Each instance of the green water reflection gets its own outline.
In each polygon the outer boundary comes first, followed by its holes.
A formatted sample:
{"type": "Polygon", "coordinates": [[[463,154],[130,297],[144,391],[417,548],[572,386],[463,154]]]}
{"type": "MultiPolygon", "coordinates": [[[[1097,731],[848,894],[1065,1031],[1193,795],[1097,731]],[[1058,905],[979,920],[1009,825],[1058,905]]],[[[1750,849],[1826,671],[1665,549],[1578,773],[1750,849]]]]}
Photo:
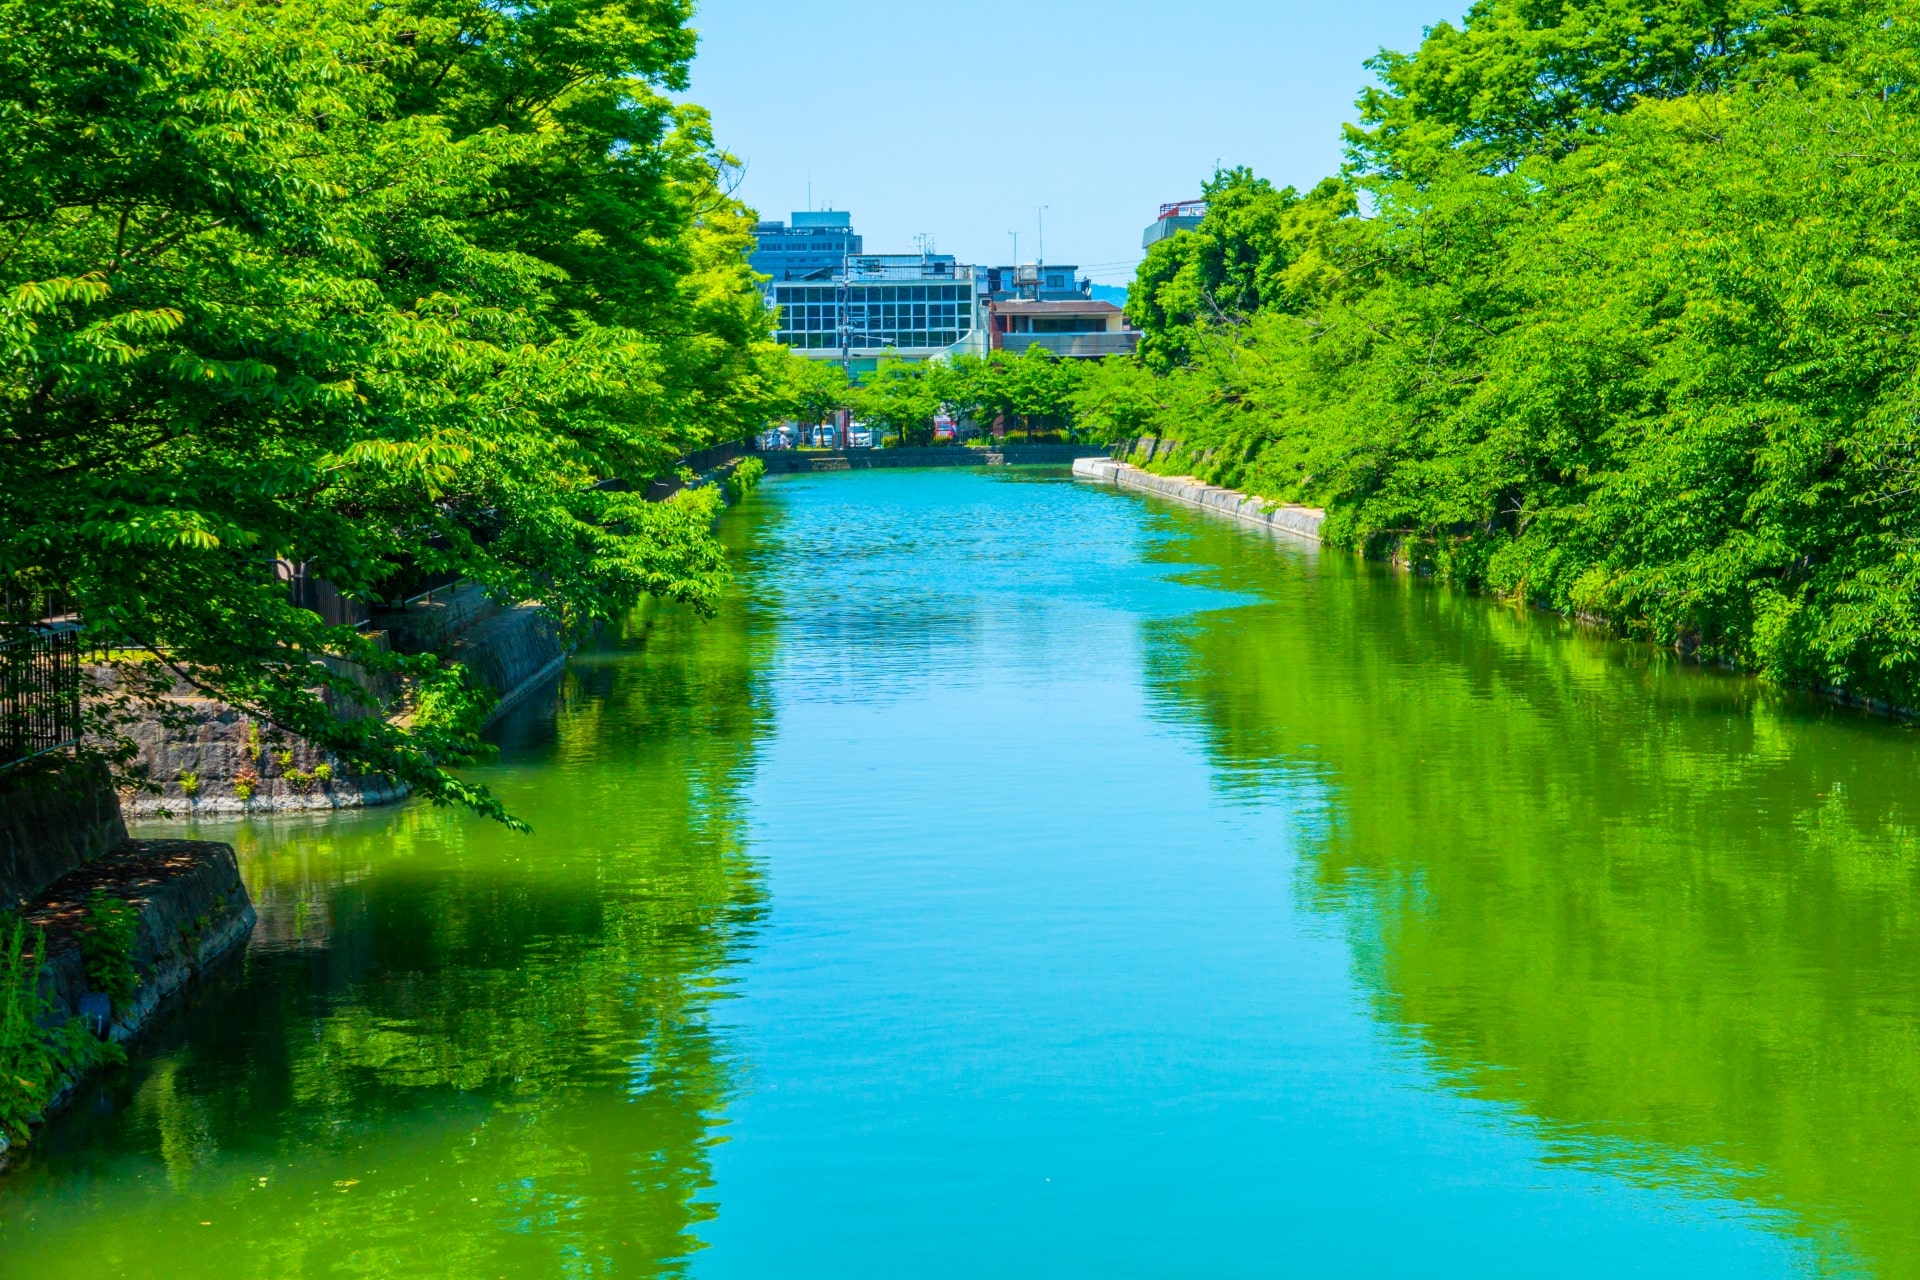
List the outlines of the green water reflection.
{"type": "Polygon", "coordinates": [[[679,1273],[696,1247],[695,1226],[711,1215],[709,1155],[735,1067],[710,1015],[762,912],[761,872],[742,850],[739,793],[762,729],[750,602],[739,598],[705,627],[678,613],[646,613],[575,659],[553,703],[520,711],[490,781],[537,830],[533,838],[422,805],[331,820],[258,823],[202,831],[237,843],[263,921],[243,965],[169,1030],[169,1041],[49,1132],[0,1197],[0,1270],[8,1275],[283,1276],[306,1274],[533,1276],[679,1273]],[[637,648],[646,629],[647,662],[618,660],[637,648]]]}
{"type": "Polygon", "coordinates": [[[1510,1106],[1543,1125],[1552,1158],[1784,1210],[1784,1229],[1808,1237],[1827,1271],[1920,1276],[1920,796],[1915,731],[1733,677],[1682,668],[1666,655],[1602,641],[1568,624],[1491,605],[1343,558],[1286,555],[1231,529],[1194,525],[1167,557],[1263,602],[1151,626],[1150,670],[1166,716],[1198,725],[1223,792],[1252,798],[1277,779],[1311,775],[1330,789],[1325,810],[1297,815],[1307,899],[1343,925],[1377,1016],[1402,1035],[1454,1089],[1510,1106]]]}
{"type": "Polygon", "coordinates": [[[575,657],[553,699],[515,713],[488,777],[536,836],[424,807],[206,829],[238,844],[262,920],[244,960],[40,1140],[0,1185],[0,1277],[366,1276],[1588,1274],[1920,1276],[1920,734],[1356,563],[1045,474],[874,473],[775,481],[722,525],[742,572],[718,620],[648,610],[575,657]]]}

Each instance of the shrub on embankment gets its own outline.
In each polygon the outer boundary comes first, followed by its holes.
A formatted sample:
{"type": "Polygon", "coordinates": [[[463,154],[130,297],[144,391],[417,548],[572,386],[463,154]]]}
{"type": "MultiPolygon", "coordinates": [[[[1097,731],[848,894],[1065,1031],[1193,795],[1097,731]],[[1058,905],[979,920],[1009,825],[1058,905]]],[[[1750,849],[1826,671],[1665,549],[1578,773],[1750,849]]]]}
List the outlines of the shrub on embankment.
{"type": "Polygon", "coordinates": [[[1537,14],[1512,0],[1482,0],[1460,28],[1436,26],[1416,54],[1380,57],[1344,174],[1301,196],[1234,169],[1214,175],[1205,222],[1153,247],[1131,290],[1128,313],[1145,332],[1140,362],[1102,367],[1081,391],[1081,421],[1113,438],[1149,434],[1183,441],[1182,463],[1215,483],[1326,507],[1328,541],[1398,555],[1447,578],[1612,622],[1624,631],[1793,682],[1839,687],[1906,706],[1920,705],[1920,203],[1920,31],[1911,8],[1888,3],[1708,4],[1701,0],[1566,0],[1537,14]]]}
{"type": "Polygon", "coordinates": [[[749,456],[738,460],[727,472],[722,480],[722,491],[729,506],[736,504],[761,483],[766,471],[765,464],[760,458],[749,456]]]}
{"type": "Polygon", "coordinates": [[[97,1066],[124,1058],[118,1045],[97,1038],[80,1018],[55,1019],[41,988],[47,941],[43,931],[31,930],[17,914],[0,911],[0,1152],[12,1141],[24,1139],[67,1082],[97,1066]]]}

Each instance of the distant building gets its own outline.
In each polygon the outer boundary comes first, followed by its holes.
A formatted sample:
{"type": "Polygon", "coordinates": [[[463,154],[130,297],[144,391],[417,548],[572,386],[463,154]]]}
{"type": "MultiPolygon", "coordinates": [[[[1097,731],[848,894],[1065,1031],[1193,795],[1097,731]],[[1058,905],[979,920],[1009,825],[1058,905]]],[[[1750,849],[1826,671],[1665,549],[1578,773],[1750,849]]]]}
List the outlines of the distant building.
{"type": "Polygon", "coordinates": [[[1015,266],[976,267],[976,277],[981,283],[983,294],[995,300],[1022,298],[1039,301],[1072,301],[1090,297],[1093,286],[1091,279],[1077,277],[1078,267],[1070,264],[1028,263],[1015,266]]]}
{"type": "Polygon", "coordinates": [[[1082,298],[1071,301],[1015,298],[988,301],[988,336],[990,348],[1019,354],[1036,345],[1062,358],[1096,358],[1133,353],[1142,335],[1128,326],[1121,309],[1108,302],[1082,298]]]}
{"type": "Polygon", "coordinates": [[[1158,218],[1143,233],[1142,246],[1144,250],[1182,230],[1197,228],[1206,214],[1206,200],[1188,200],[1161,205],[1158,218]]]}
{"type": "Polygon", "coordinates": [[[839,359],[842,353],[843,327],[846,352],[855,374],[872,368],[884,351],[909,359],[925,359],[979,345],[980,305],[973,266],[958,263],[952,255],[928,254],[848,255],[839,269],[824,276],[777,281],[766,286],[768,304],[780,310],[775,339],[814,359],[839,359]]]}
{"type": "Polygon", "coordinates": [[[843,211],[793,212],[790,225],[777,221],[761,221],[752,228],[758,244],[748,261],[755,271],[771,276],[774,281],[827,278],[839,271],[848,255],[862,253],[864,240],[852,231],[850,214],[843,211]]]}
{"type": "Polygon", "coordinates": [[[751,266],[771,278],[763,287],[767,305],[778,313],[775,340],[815,360],[846,360],[855,375],[873,369],[883,354],[920,359],[1040,345],[1063,356],[1094,357],[1132,351],[1139,335],[1127,328],[1117,306],[1091,299],[1093,285],[1071,264],[1032,263],[987,267],[959,264],[952,254],[866,254],[846,212],[793,213],[791,223],[757,222],[751,266]]]}

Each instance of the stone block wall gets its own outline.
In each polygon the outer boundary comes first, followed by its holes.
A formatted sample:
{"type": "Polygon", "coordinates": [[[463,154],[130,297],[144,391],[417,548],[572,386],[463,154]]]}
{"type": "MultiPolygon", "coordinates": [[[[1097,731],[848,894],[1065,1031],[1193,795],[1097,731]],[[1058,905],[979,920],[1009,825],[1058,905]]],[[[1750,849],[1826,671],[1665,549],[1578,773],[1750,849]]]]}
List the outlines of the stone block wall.
{"type": "Polygon", "coordinates": [[[11,909],[126,839],[125,825],[105,765],[73,765],[53,772],[25,767],[0,776],[0,909],[11,909]]]}

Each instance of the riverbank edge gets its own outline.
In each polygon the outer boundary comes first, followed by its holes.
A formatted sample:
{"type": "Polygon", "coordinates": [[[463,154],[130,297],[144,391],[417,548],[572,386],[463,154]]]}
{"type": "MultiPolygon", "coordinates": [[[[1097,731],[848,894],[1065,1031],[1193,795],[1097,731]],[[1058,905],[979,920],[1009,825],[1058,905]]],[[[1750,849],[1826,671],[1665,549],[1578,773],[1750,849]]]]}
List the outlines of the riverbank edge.
{"type": "MultiPolygon", "coordinates": [[[[248,717],[224,704],[202,699],[182,699],[183,728],[150,721],[132,730],[157,792],[127,790],[119,798],[126,816],[159,823],[268,813],[355,810],[399,802],[410,795],[408,787],[385,778],[345,776],[334,771],[335,763],[299,740],[268,747],[248,717]],[[253,777],[243,796],[233,783],[245,773],[253,777]]],[[[416,609],[407,622],[414,635],[402,651],[433,651],[463,665],[497,696],[483,729],[550,684],[586,635],[565,636],[536,600],[504,606],[479,597],[478,587],[456,585],[416,609]]],[[[748,464],[759,456],[746,454],[725,460],[686,483],[664,491],[666,497],[682,488],[716,487],[729,507],[737,504],[756,487],[765,467],[748,464]]]]}
{"type": "MultiPolygon", "coordinates": [[[[110,1042],[126,1044],[163,1020],[198,980],[240,952],[256,923],[256,913],[240,873],[234,848],[226,843],[165,839],[129,839],[63,876],[23,906],[22,918],[46,938],[38,985],[56,1026],[77,1018],[88,1019],[110,1042]],[[135,977],[134,989],[124,1003],[114,1008],[92,991],[80,945],[89,898],[97,890],[132,906],[138,915],[129,957],[135,977]]],[[[92,1072],[71,1075],[55,1091],[32,1125],[36,1130],[71,1103],[92,1072]]],[[[0,1131],[0,1173],[6,1169],[15,1144],[0,1131]]]]}
{"type": "MultiPolygon", "coordinates": [[[[1152,473],[1130,463],[1103,456],[1074,462],[1075,478],[1111,484],[1119,488],[1164,497],[1260,526],[1271,528],[1320,543],[1319,531],[1325,516],[1324,509],[1275,503],[1271,500],[1206,484],[1191,476],[1175,477],[1152,473]]],[[[1920,710],[1857,695],[1839,686],[1799,686],[1828,701],[1900,721],[1920,721],[1920,710]]],[[[1616,639],[1623,639],[1618,628],[1606,619],[1545,609],[1616,639]]],[[[1408,568],[1399,558],[1387,557],[1387,562],[1402,568],[1408,568]]],[[[1699,662],[1682,651],[1682,660],[1699,662]]],[[[1729,672],[1740,668],[1721,664],[1729,672]]]]}
{"type": "Polygon", "coordinates": [[[1129,463],[1102,456],[1077,459],[1072,466],[1074,478],[1109,484],[1122,489],[1166,498],[1317,544],[1326,513],[1321,509],[1292,504],[1285,504],[1204,483],[1193,477],[1160,476],[1129,463]]]}
{"type": "MultiPolygon", "coordinates": [[[[192,698],[179,706],[186,723],[178,727],[155,720],[135,727],[132,733],[159,793],[129,790],[119,797],[126,817],[163,822],[218,816],[368,808],[395,802],[410,794],[406,786],[382,777],[316,776],[333,762],[301,740],[277,746],[264,741],[250,717],[223,703],[192,698]],[[244,796],[234,782],[244,774],[253,776],[244,796]]],[[[448,660],[463,662],[479,681],[495,692],[497,700],[488,715],[487,726],[559,672],[572,648],[537,604],[525,603],[482,611],[440,641],[448,660]]]]}

